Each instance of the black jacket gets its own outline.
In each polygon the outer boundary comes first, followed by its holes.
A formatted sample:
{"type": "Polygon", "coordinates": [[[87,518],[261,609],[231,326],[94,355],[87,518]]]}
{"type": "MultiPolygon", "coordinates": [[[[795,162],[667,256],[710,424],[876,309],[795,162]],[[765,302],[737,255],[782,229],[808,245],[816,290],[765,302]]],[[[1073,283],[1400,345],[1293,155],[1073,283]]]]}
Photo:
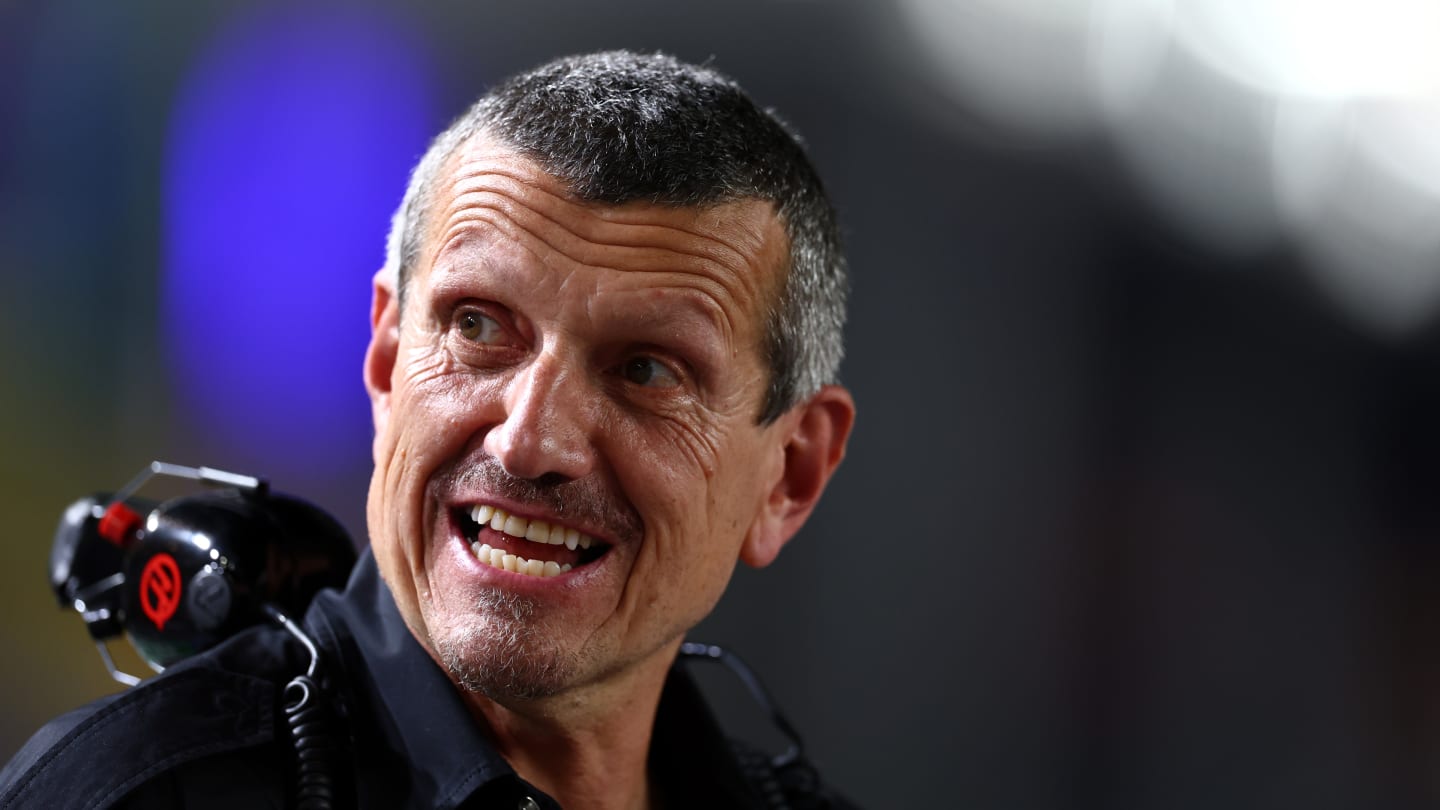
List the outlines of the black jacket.
{"type": "MultiPolygon", "coordinates": [[[[136,687],[60,717],[41,729],[0,773],[0,808],[198,807],[209,808],[282,808],[296,806],[297,752],[283,709],[285,683],[305,669],[309,654],[279,627],[263,626],[250,629],[136,687]]],[[[303,626],[321,649],[334,717],[305,733],[338,744],[338,805],[368,808],[560,808],[555,801],[519,777],[492,748],[463,705],[453,684],[409,633],[368,552],[361,559],[344,593],[324,592],[311,604],[303,626]]],[[[850,807],[826,794],[805,765],[772,771],[766,758],[726,741],[682,664],[675,665],[662,696],[652,743],[651,763],[663,806],[689,808],[850,807]]]]}

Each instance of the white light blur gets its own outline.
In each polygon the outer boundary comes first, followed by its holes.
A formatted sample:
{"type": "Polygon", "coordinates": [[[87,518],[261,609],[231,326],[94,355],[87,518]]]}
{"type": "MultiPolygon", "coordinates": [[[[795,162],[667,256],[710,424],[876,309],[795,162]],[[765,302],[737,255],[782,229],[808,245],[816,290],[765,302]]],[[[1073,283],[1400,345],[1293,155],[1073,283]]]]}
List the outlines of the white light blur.
{"type": "Polygon", "coordinates": [[[1152,96],[1158,88],[1160,74],[1168,56],[1175,4],[1169,0],[1096,0],[1090,4],[1085,74],[1089,83],[1088,91],[1107,119],[1125,119],[1133,115],[1142,100],[1152,96]]]}
{"type": "Polygon", "coordinates": [[[1174,31],[1179,42],[1195,50],[1214,69],[1242,83],[1271,94],[1331,99],[1393,94],[1409,95],[1434,89],[1435,37],[1440,28],[1440,5],[1427,0],[1239,0],[1177,2],[1174,31]]]}
{"type": "Polygon", "coordinates": [[[1086,58],[1084,31],[1088,23],[1091,0],[899,0],[899,10],[922,56],[944,79],[940,89],[950,91],[958,101],[1001,125],[1037,135],[1072,135],[1089,128],[1092,116],[1082,69],[1086,58]]]}
{"type": "Polygon", "coordinates": [[[1199,239],[1225,254],[1241,257],[1258,254],[1272,245],[1278,231],[1270,175],[1269,100],[1236,90],[1211,73],[1198,69],[1193,60],[1171,56],[1149,84],[1146,91],[1135,96],[1121,113],[1106,116],[1109,135],[1121,147],[1119,154],[1156,208],[1182,224],[1199,239]]]}
{"type": "MultiPolygon", "coordinates": [[[[1383,110],[1389,103],[1334,103],[1291,101],[1278,111],[1274,133],[1275,192],[1281,215],[1301,252],[1307,257],[1316,282],[1336,303],[1366,326],[1383,333],[1401,335],[1426,325],[1440,305],[1440,191],[1423,178],[1424,172],[1397,171],[1396,154],[1377,151],[1373,145],[1395,135],[1383,110]]],[[[1418,163],[1424,159],[1418,148],[1409,151],[1418,163]]]]}
{"type": "Polygon", "coordinates": [[[1440,97],[1440,1],[1427,0],[895,0],[918,48],[912,49],[959,103],[998,128],[1033,138],[1102,135],[1113,140],[1135,179],[1158,208],[1199,240],[1231,254],[1262,250],[1282,239],[1304,257],[1319,286],[1361,324],[1399,335],[1432,321],[1440,306],[1440,97]]]}

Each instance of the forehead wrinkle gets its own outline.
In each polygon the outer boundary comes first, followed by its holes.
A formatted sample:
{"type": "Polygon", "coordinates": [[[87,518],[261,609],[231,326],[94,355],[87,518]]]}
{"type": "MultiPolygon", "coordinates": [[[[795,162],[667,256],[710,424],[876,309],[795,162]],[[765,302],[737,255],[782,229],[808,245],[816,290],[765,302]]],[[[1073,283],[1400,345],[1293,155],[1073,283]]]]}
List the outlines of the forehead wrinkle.
{"type": "Polygon", "coordinates": [[[440,245],[427,262],[433,267],[447,253],[478,236],[481,243],[499,239],[535,258],[540,265],[655,274],[655,284],[695,289],[708,320],[716,323],[733,346],[737,326],[756,334],[745,342],[759,355],[769,309],[788,272],[788,235],[771,201],[744,198],[695,207],[665,206],[639,201],[617,205],[579,201],[565,182],[543,170],[538,163],[481,133],[451,154],[438,193],[448,198],[443,216],[428,216],[431,245],[440,245]]]}
{"type": "Polygon", "coordinates": [[[713,299],[736,297],[720,279],[735,278],[739,291],[759,300],[764,281],[748,261],[736,268],[692,252],[677,251],[669,247],[597,244],[575,236],[565,224],[541,217],[548,226],[535,227],[519,218],[533,210],[506,197],[486,191],[462,195],[469,200],[451,205],[441,245],[435,256],[436,264],[449,252],[466,242],[471,234],[484,234],[481,225],[488,225],[542,262],[549,263],[551,258],[541,254],[522,234],[549,249],[553,255],[576,267],[625,273],[642,272],[659,274],[672,282],[684,277],[688,286],[700,286],[713,299]],[[599,258],[609,260],[598,264],[585,255],[592,247],[613,254],[599,258]]]}
{"type": "Polygon", "coordinates": [[[688,286],[699,286],[714,296],[731,297],[729,291],[717,276],[731,275],[748,280],[749,273],[736,273],[717,263],[687,255],[684,261],[674,261],[674,251],[656,248],[606,248],[628,254],[619,258],[625,267],[590,262],[577,258],[570,251],[546,238],[544,234],[528,228],[501,208],[478,205],[468,207],[463,215],[455,217],[443,237],[444,242],[436,254],[434,264],[439,264],[447,254],[469,245],[473,241],[488,242],[493,239],[481,226],[488,225],[501,237],[533,256],[543,264],[552,264],[556,258],[575,268],[618,273],[641,273],[658,275],[673,280],[685,279],[688,286]],[[540,252],[530,240],[522,239],[521,235],[529,236],[535,242],[549,250],[549,255],[540,252]],[[703,272],[705,267],[719,268],[719,272],[703,272]],[[479,235],[479,241],[469,238],[479,235]]]}
{"type": "MultiPolygon", "coordinates": [[[[561,231],[594,245],[609,247],[655,247],[724,264],[746,265],[746,248],[753,252],[759,248],[763,235],[744,228],[725,228],[724,235],[742,244],[737,245],[693,227],[655,223],[656,216],[694,216],[698,219],[718,206],[690,209],[674,206],[634,204],[610,205],[580,202],[511,171],[493,169],[488,162],[476,161],[459,167],[472,169],[455,178],[449,189],[454,198],[446,213],[453,214],[471,195],[489,193],[503,200],[503,207],[527,211],[552,224],[561,231]]],[[[555,180],[536,168],[545,180],[555,180]]],[[[713,218],[721,228],[725,224],[717,218],[713,218]]]]}

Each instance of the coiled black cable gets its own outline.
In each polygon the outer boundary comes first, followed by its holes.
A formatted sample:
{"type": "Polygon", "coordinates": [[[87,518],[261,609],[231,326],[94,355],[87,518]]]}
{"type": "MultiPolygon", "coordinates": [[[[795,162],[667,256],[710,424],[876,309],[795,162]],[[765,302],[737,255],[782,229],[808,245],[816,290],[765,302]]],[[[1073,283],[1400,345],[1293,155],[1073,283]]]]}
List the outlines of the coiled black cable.
{"type": "Polygon", "coordinates": [[[332,703],[319,682],[320,653],[314,643],[303,630],[274,606],[267,604],[262,607],[267,615],[300,642],[309,654],[311,659],[306,672],[293,678],[285,687],[283,709],[296,756],[296,792],[295,807],[299,810],[330,810],[335,807],[346,807],[349,803],[344,801],[346,785],[336,782],[336,774],[345,764],[347,738],[332,703]]]}
{"type": "Polygon", "coordinates": [[[328,810],[335,806],[336,792],[333,776],[336,764],[343,755],[335,716],[319,685],[309,675],[301,674],[286,684],[284,711],[297,760],[297,778],[296,807],[300,810],[328,810]]]}

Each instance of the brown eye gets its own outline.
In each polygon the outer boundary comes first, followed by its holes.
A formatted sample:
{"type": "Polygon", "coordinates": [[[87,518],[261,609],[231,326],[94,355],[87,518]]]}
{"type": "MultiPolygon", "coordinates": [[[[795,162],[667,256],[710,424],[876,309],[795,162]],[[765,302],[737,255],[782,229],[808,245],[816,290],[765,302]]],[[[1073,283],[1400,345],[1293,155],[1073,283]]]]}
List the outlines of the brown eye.
{"type": "Polygon", "coordinates": [[[457,328],[461,335],[468,340],[484,344],[492,344],[498,342],[503,336],[503,331],[498,321],[477,310],[466,310],[457,316],[457,328]]]}
{"type": "Polygon", "coordinates": [[[642,356],[637,356],[625,361],[622,367],[622,373],[626,380],[637,385],[651,387],[668,388],[679,384],[679,380],[674,372],[666,366],[653,358],[642,356]]]}

